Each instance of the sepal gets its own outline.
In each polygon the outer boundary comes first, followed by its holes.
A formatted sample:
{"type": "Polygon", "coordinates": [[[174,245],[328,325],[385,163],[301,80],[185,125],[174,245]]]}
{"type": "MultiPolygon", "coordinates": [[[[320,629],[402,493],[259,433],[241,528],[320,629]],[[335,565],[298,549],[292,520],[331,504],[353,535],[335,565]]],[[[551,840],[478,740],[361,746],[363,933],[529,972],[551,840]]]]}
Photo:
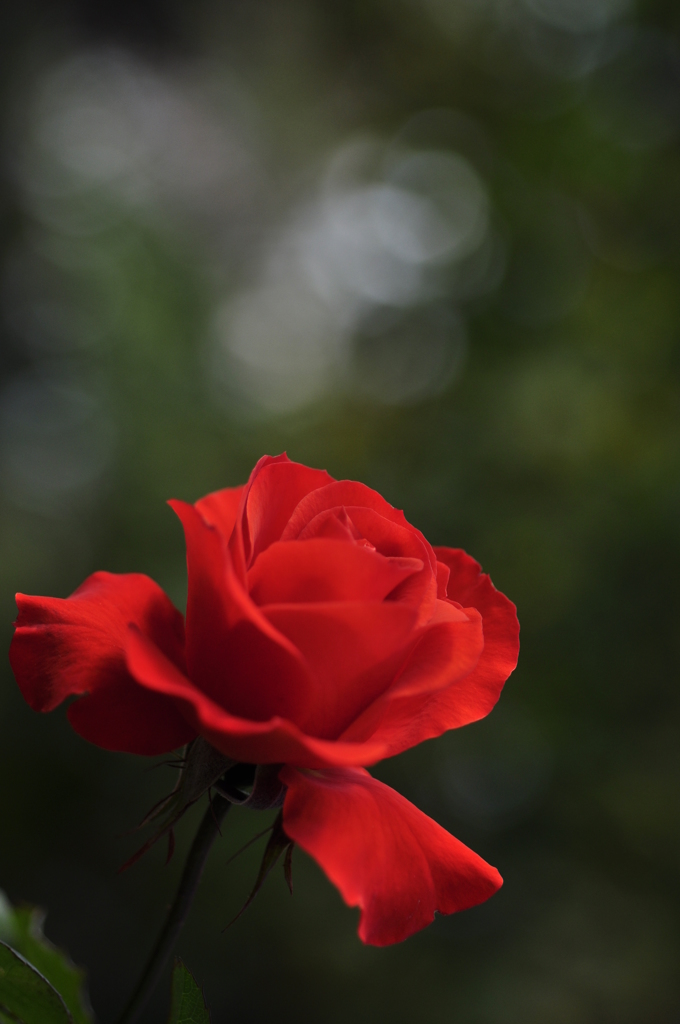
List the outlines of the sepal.
{"type": "Polygon", "coordinates": [[[188,809],[199,799],[230,769],[237,765],[234,760],[225,756],[200,736],[188,744],[179,762],[179,775],[174,789],[151,809],[137,827],[139,830],[162,816],[163,819],[155,832],[133,856],[122,866],[121,871],[131,866],[165,835],[169,836],[168,859],[172,856],[174,847],[173,828],[188,809]]]}
{"type": "Polygon", "coordinates": [[[272,870],[276,865],[282,855],[285,854],[283,867],[285,879],[292,896],[292,851],[295,844],[285,832],[283,826],[283,814],[281,810],[273,823],[272,829],[252,891],[239,911],[226,927],[228,928],[238,920],[254,900],[272,870]]]}

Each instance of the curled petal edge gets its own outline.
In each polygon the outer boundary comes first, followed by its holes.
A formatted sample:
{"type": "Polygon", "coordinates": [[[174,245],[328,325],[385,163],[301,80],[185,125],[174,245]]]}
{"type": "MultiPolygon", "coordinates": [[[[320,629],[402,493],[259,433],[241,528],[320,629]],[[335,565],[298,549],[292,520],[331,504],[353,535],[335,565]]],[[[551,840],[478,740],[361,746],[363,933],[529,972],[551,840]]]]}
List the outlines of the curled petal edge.
{"type": "Polygon", "coordinates": [[[386,747],[381,743],[371,742],[363,743],[323,740],[305,735],[292,723],[277,716],[265,721],[251,721],[232,715],[196,688],[162,653],[154,644],[131,626],[126,646],[126,656],[128,669],[139,685],[168,698],[176,706],[193,729],[224,754],[237,760],[256,764],[285,763],[309,769],[339,766],[375,764],[384,757],[386,747]]]}
{"type": "Polygon", "coordinates": [[[475,669],[483,652],[484,643],[482,618],[475,608],[462,609],[440,601],[442,612],[434,622],[423,630],[389,688],[368,706],[343,733],[343,739],[357,741],[371,738],[379,739],[383,722],[395,714],[397,708],[408,706],[410,715],[417,708],[427,703],[435,694],[452,686],[463,685],[475,669]]]}
{"type": "Polygon", "coordinates": [[[350,729],[344,738],[374,740],[385,743],[389,758],[429,739],[481,719],[490,713],[498,700],[505,683],[517,665],[519,650],[519,624],[515,605],[501,592],[495,588],[489,576],[481,572],[479,564],[460,549],[436,548],[437,558],[451,570],[448,585],[448,600],[474,606],[482,616],[484,635],[484,647],[476,665],[468,675],[426,695],[426,700],[420,694],[383,703],[381,716],[371,731],[350,729]]]}

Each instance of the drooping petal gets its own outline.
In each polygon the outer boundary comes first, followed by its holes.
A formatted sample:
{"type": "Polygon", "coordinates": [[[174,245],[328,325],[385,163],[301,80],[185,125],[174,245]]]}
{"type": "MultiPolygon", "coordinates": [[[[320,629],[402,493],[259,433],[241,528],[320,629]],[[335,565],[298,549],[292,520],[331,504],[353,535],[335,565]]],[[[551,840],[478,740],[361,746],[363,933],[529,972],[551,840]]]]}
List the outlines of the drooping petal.
{"type": "MultiPolygon", "coordinates": [[[[437,558],[450,568],[448,591],[449,597],[462,604],[476,608],[482,617],[484,636],[484,649],[471,673],[430,695],[417,694],[406,699],[398,699],[384,706],[384,713],[374,732],[363,731],[360,738],[368,739],[369,735],[386,743],[392,756],[449,730],[481,719],[491,711],[499,698],[503,685],[516,666],[519,649],[519,625],[514,604],[494,587],[488,575],[481,573],[479,565],[462,551],[437,548],[437,558]]],[[[360,734],[356,731],[351,738],[358,738],[360,734]]]]}
{"type": "Polygon", "coordinates": [[[245,485],[218,490],[207,495],[195,503],[195,507],[208,524],[216,527],[222,535],[224,541],[228,543],[233,531],[245,489],[245,485]]]}
{"type": "Polygon", "coordinates": [[[415,572],[422,570],[423,562],[416,558],[388,558],[352,541],[316,538],[305,542],[275,542],[259,555],[248,574],[248,588],[252,599],[259,605],[278,603],[325,601],[382,601],[401,583],[415,572]]]}
{"type": "Polygon", "coordinates": [[[407,800],[360,768],[340,768],[317,772],[301,771],[285,766],[279,778],[288,787],[283,808],[284,830],[318,863],[339,890],[347,905],[360,907],[359,937],[366,943],[381,946],[397,943],[429,924],[437,912],[448,914],[474,906],[490,897],[502,884],[500,873],[407,800]]]}
{"type": "Polygon", "coordinates": [[[87,694],[70,706],[68,716],[74,728],[86,739],[106,749],[142,754],[164,753],[192,739],[195,733],[172,702],[137,685],[127,670],[124,649],[129,623],[134,623],[141,633],[148,635],[174,665],[184,667],[184,630],[182,617],[156,582],[141,574],[117,575],[101,571],[91,576],[67,599],[36,597],[17,594],[19,612],[9,657],[24,698],[35,710],[50,711],[69,696],[87,694]]]}
{"type": "Polygon", "coordinates": [[[389,685],[405,658],[415,625],[414,609],[396,602],[347,601],[304,604],[268,605],[261,610],[279,631],[287,636],[302,653],[316,685],[304,716],[295,720],[306,732],[329,739],[338,738],[356,716],[389,685]]]}
{"type": "Polygon", "coordinates": [[[291,461],[285,455],[274,458],[265,457],[258,462],[248,485],[245,512],[248,536],[246,545],[248,565],[252,565],[258,554],[274,542],[280,540],[289,519],[299,503],[306,495],[331,483],[333,479],[326,471],[313,469],[291,461]]]}
{"type": "Polygon", "coordinates": [[[292,723],[276,716],[267,721],[254,721],[230,714],[203,693],[152,643],[137,631],[130,629],[127,643],[127,662],[130,672],[140,685],[147,688],[151,695],[171,699],[195,732],[229,757],[253,764],[284,763],[312,768],[353,764],[374,764],[384,757],[384,747],[378,743],[356,743],[328,741],[305,735],[292,723]]]}
{"type": "Polygon", "coordinates": [[[233,714],[263,722],[277,714],[296,722],[310,704],[312,682],[303,658],[290,640],[280,633],[252,602],[233,569],[229,551],[219,531],[206,523],[194,505],[173,501],[171,505],[184,526],[187,547],[188,587],[186,645],[188,674],[194,683],[219,705],[233,714]]]}

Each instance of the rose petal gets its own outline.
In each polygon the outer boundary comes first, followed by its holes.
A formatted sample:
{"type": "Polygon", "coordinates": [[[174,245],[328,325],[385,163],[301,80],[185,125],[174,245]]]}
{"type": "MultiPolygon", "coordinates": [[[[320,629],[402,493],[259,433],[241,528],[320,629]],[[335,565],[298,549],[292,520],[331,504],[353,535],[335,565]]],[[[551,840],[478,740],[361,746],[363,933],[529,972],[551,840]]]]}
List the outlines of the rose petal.
{"type": "Polygon", "coordinates": [[[271,623],[302,652],[316,685],[305,714],[294,720],[305,732],[329,739],[337,739],[359,713],[389,685],[405,657],[415,624],[415,615],[412,609],[396,602],[357,602],[267,605],[262,610],[271,623]]]}
{"type": "Polygon", "coordinates": [[[497,871],[407,800],[360,768],[340,768],[316,772],[300,771],[287,766],[280,773],[280,780],[288,787],[282,814],[286,833],[315,859],[339,890],[347,905],[360,907],[359,937],[368,944],[383,946],[398,942],[429,924],[437,911],[446,915],[473,906],[489,898],[503,883],[497,871]]]}
{"type": "MultiPolygon", "coordinates": [[[[431,695],[419,695],[395,701],[388,705],[372,737],[387,743],[391,756],[454,728],[479,720],[488,714],[496,703],[506,680],[516,666],[519,649],[519,625],[514,604],[494,587],[488,575],[480,573],[480,565],[460,550],[437,548],[437,558],[451,569],[448,587],[449,596],[478,610],[482,617],[484,636],[484,649],[474,669],[464,678],[455,680],[447,687],[431,695]]],[[[352,738],[359,738],[359,729],[352,731],[352,738]]],[[[367,739],[369,734],[365,732],[360,736],[367,739]]]]}
{"type": "Polygon", "coordinates": [[[360,507],[349,507],[345,510],[361,534],[375,546],[376,550],[385,556],[420,558],[423,563],[422,572],[412,575],[400,585],[393,595],[393,599],[410,603],[418,610],[418,624],[423,625],[429,621],[434,611],[437,594],[436,562],[430,546],[422,535],[408,526],[402,526],[387,519],[373,509],[360,507]]]}
{"type": "Polygon", "coordinates": [[[437,595],[438,599],[445,599],[447,596],[447,589],[450,573],[449,567],[438,560],[437,565],[437,595]]]}
{"type": "Polygon", "coordinates": [[[217,528],[222,535],[225,542],[229,541],[234,528],[245,489],[245,484],[237,487],[218,490],[207,495],[195,503],[194,507],[198,510],[205,522],[217,528]]]}
{"type": "Polygon", "coordinates": [[[260,458],[251,473],[248,482],[244,487],[236,516],[235,524],[229,543],[230,554],[234,570],[242,585],[246,586],[246,572],[251,547],[250,532],[246,512],[247,501],[250,489],[261,471],[265,468],[272,465],[289,462],[287,455],[283,453],[277,457],[265,456],[260,458]]]}
{"type": "Polygon", "coordinates": [[[167,753],[183,746],[195,738],[196,732],[172,702],[137,685],[136,681],[123,679],[118,675],[114,678],[101,674],[96,688],[91,693],[70,705],[66,714],[70,723],[76,732],[91,743],[108,750],[150,756],[167,753]]]}
{"type": "Polygon", "coordinates": [[[300,533],[296,540],[308,540],[320,537],[346,541],[355,541],[361,539],[361,534],[351,520],[344,507],[327,510],[314,517],[300,533]]]}
{"type": "Polygon", "coordinates": [[[402,511],[393,507],[377,492],[360,482],[347,480],[337,481],[330,480],[325,486],[321,486],[301,499],[298,505],[290,516],[289,521],[280,539],[285,540],[296,539],[309,523],[319,514],[332,509],[358,507],[371,509],[386,519],[415,533],[419,533],[407,521],[402,511]]]}
{"type": "Polygon", "coordinates": [[[390,743],[392,723],[399,717],[398,709],[403,706],[408,714],[413,714],[415,708],[421,707],[437,692],[458,684],[465,685],[470,674],[478,663],[484,649],[483,623],[480,613],[474,608],[461,609],[447,601],[438,601],[436,613],[429,625],[419,633],[419,637],[392,683],[363,713],[356,718],[342,735],[343,739],[357,742],[386,734],[390,743]]]}
{"type": "Polygon", "coordinates": [[[403,581],[424,566],[418,558],[387,558],[350,540],[313,539],[305,542],[275,542],[259,555],[248,575],[248,587],[251,597],[258,605],[304,601],[349,601],[353,600],[382,601],[403,581]]]}
{"type": "MultiPolygon", "coordinates": [[[[379,553],[386,557],[404,557],[421,559],[422,571],[410,575],[392,595],[392,599],[411,603],[418,611],[418,623],[424,625],[432,615],[437,594],[436,575],[436,560],[431,548],[422,535],[407,524],[400,512],[397,517],[387,518],[371,507],[351,506],[337,506],[318,513],[300,531],[299,538],[303,539],[324,533],[334,521],[356,537],[363,538],[379,553]]],[[[311,495],[302,502],[291,519],[292,524],[300,510],[315,495],[311,495]]],[[[292,540],[297,538],[285,536],[283,540],[292,540]]],[[[369,495],[373,493],[366,487],[369,495]]]]}
{"type": "Polygon", "coordinates": [[[68,716],[74,728],[86,739],[106,749],[153,755],[166,752],[190,740],[195,734],[172,703],[138,686],[127,670],[124,653],[128,624],[132,622],[158,645],[175,665],[184,666],[184,632],[182,616],[155,582],[142,574],[116,575],[100,571],[91,576],[67,599],[36,597],[17,594],[19,613],[9,658],[24,698],[35,710],[50,711],[71,695],[88,694],[70,706],[68,716]]]}
{"type": "Polygon", "coordinates": [[[305,735],[292,723],[278,717],[258,722],[231,715],[195,687],[162,653],[155,645],[137,631],[130,629],[127,643],[127,662],[130,672],[139,683],[153,694],[171,698],[193,729],[228,757],[254,764],[283,763],[312,768],[352,764],[374,764],[384,756],[384,746],[374,742],[360,744],[328,741],[305,735]]]}
{"type": "Polygon", "coordinates": [[[252,475],[248,487],[245,512],[248,536],[246,547],[248,564],[252,565],[257,555],[271,544],[280,539],[291,515],[305,495],[329,484],[333,479],[327,472],[310,468],[290,460],[285,455],[274,459],[269,458],[261,459],[252,475]]]}
{"type": "Polygon", "coordinates": [[[395,508],[378,493],[362,483],[354,481],[342,480],[329,483],[310,493],[300,500],[280,538],[284,540],[297,539],[316,516],[330,510],[346,508],[353,520],[354,518],[350,510],[356,508],[369,509],[391,522],[418,537],[426,553],[432,571],[436,576],[436,558],[432,548],[422,533],[407,521],[402,511],[395,508]]]}
{"type": "Polygon", "coordinates": [[[250,599],[233,570],[229,551],[217,529],[208,525],[194,506],[176,501],[170,503],[184,526],[187,547],[188,585],[186,644],[188,674],[197,687],[233,714],[261,721],[279,715],[294,721],[307,710],[312,698],[312,681],[301,654],[288,639],[277,630],[250,599]]]}

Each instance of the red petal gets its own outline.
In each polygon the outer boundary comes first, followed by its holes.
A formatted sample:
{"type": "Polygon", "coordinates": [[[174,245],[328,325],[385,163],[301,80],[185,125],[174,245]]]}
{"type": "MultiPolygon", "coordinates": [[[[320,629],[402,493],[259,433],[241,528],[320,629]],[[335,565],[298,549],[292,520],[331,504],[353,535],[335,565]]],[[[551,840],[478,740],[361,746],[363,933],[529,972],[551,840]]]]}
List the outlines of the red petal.
{"type": "MultiPolygon", "coordinates": [[[[504,683],[516,666],[519,649],[519,625],[514,604],[493,586],[488,575],[481,573],[479,565],[461,550],[437,548],[437,558],[451,569],[448,587],[449,597],[477,609],[483,618],[484,648],[475,668],[468,675],[423,700],[423,695],[392,701],[372,737],[388,744],[391,756],[454,728],[479,720],[488,714],[497,702],[504,683]]],[[[352,730],[352,737],[357,738],[360,732],[352,730]]],[[[365,731],[360,738],[369,738],[365,731]]]]}
{"type": "Polygon", "coordinates": [[[288,639],[277,631],[251,600],[234,572],[228,548],[218,530],[208,525],[194,506],[180,502],[170,502],[184,526],[187,547],[188,585],[186,644],[188,673],[194,683],[217,703],[235,715],[261,721],[279,715],[296,721],[309,705],[312,682],[301,654],[288,639]]]}
{"type": "Polygon", "coordinates": [[[223,489],[207,495],[195,503],[195,506],[200,513],[205,522],[216,527],[222,535],[223,539],[228,542],[233,531],[245,489],[245,485],[237,487],[223,489]]]}
{"type": "Polygon", "coordinates": [[[283,813],[285,832],[316,860],[339,890],[347,905],[360,907],[359,937],[366,943],[381,946],[397,943],[429,924],[437,911],[445,915],[474,906],[490,897],[503,883],[497,871],[403,797],[359,768],[341,768],[317,772],[299,771],[287,766],[279,774],[287,789],[283,813]]]}
{"type": "Polygon", "coordinates": [[[384,746],[374,742],[359,744],[327,741],[304,735],[295,725],[279,717],[263,722],[247,720],[230,714],[199,690],[145,637],[131,628],[128,635],[127,660],[130,672],[139,683],[153,693],[172,698],[193,728],[227,756],[253,764],[285,763],[312,768],[352,764],[374,764],[384,756],[384,746]]]}
{"type": "Polygon", "coordinates": [[[360,482],[345,480],[337,481],[331,480],[302,499],[292,515],[281,539],[297,539],[299,535],[316,516],[325,511],[345,507],[362,507],[372,509],[390,521],[409,529],[413,529],[407,521],[402,511],[393,507],[377,492],[360,482]]]}
{"type": "Polygon", "coordinates": [[[248,483],[244,486],[237,511],[234,527],[229,543],[230,554],[234,570],[241,583],[245,587],[246,579],[246,569],[251,545],[249,528],[246,513],[246,505],[250,489],[261,471],[268,466],[289,462],[287,455],[283,453],[277,457],[264,456],[258,460],[250,475],[248,483]]]}
{"type": "Polygon", "coordinates": [[[449,576],[446,596],[450,599],[464,605],[473,605],[481,608],[479,602],[481,596],[482,603],[488,603],[488,596],[489,586],[497,596],[500,592],[493,588],[488,574],[482,573],[480,564],[462,549],[454,549],[446,547],[439,547],[434,549],[438,560],[449,569],[449,576]]]}
{"type": "Polygon", "coordinates": [[[343,733],[343,739],[358,742],[370,737],[383,739],[388,745],[393,742],[394,721],[400,720],[400,708],[410,716],[432,699],[433,694],[456,685],[465,686],[484,649],[483,625],[481,616],[475,608],[461,609],[449,602],[438,601],[435,615],[429,625],[420,632],[419,638],[389,688],[370,705],[343,733]]]}
{"type": "Polygon", "coordinates": [[[418,624],[423,625],[429,621],[434,611],[437,593],[436,570],[436,560],[429,544],[422,535],[407,524],[403,526],[389,520],[371,508],[357,507],[347,507],[347,513],[362,535],[374,545],[377,551],[388,557],[408,557],[421,559],[423,563],[422,571],[409,577],[392,596],[393,599],[411,603],[418,611],[418,624]]]}
{"type": "Polygon", "coordinates": [[[141,574],[116,575],[100,571],[91,576],[67,599],[47,598],[16,595],[19,612],[9,657],[24,698],[35,710],[50,711],[71,695],[88,694],[70,706],[68,716],[75,730],[90,741],[107,749],[143,754],[163,753],[190,740],[195,734],[172,703],[139,687],[127,670],[124,653],[128,624],[132,622],[158,645],[173,663],[184,666],[184,633],[182,616],[155,582],[141,574]]]}
{"type": "Polygon", "coordinates": [[[445,599],[447,596],[447,589],[450,573],[449,567],[438,560],[437,565],[437,595],[438,599],[445,599]]]}
{"type": "Polygon", "coordinates": [[[393,507],[378,493],[360,482],[344,480],[331,482],[324,486],[320,487],[302,499],[292,515],[281,537],[282,540],[296,539],[315,516],[328,510],[345,507],[353,520],[352,509],[359,507],[372,510],[389,521],[404,528],[419,537],[428,555],[433,572],[436,572],[436,561],[432,548],[421,533],[408,523],[402,511],[393,507]]]}
{"type": "Polygon", "coordinates": [[[327,472],[310,468],[291,461],[284,455],[273,459],[269,457],[260,460],[254,470],[249,483],[245,512],[248,536],[246,546],[248,564],[252,564],[259,553],[281,537],[291,515],[300,501],[309,493],[324,487],[333,480],[327,472]]]}
{"type": "Polygon", "coordinates": [[[391,597],[396,600],[409,602],[418,609],[418,621],[421,625],[426,623],[432,615],[437,594],[436,579],[436,559],[431,547],[422,535],[408,524],[401,513],[394,509],[378,495],[362,485],[343,481],[306,496],[291,518],[282,540],[300,539],[325,533],[334,520],[340,524],[345,523],[358,536],[364,538],[381,554],[387,557],[419,558],[423,564],[422,570],[409,576],[391,597]],[[316,511],[317,506],[325,500],[334,500],[344,494],[347,498],[363,498],[371,504],[336,506],[316,511]],[[305,522],[308,513],[312,517],[305,522]],[[364,489],[357,494],[356,489],[364,489]]]}
{"type": "Polygon", "coordinates": [[[277,629],[291,640],[302,653],[316,684],[314,694],[303,717],[294,719],[307,733],[335,740],[368,704],[388,687],[404,659],[413,635],[415,615],[411,608],[396,602],[358,602],[307,604],[267,605],[262,610],[277,629]]]}
{"type": "Polygon", "coordinates": [[[350,541],[361,539],[361,535],[343,507],[327,510],[314,517],[298,535],[298,540],[307,540],[317,538],[322,538],[350,541]]]}
{"type": "Polygon", "coordinates": [[[314,539],[300,542],[276,542],[260,554],[248,575],[248,585],[251,597],[258,605],[304,601],[349,601],[353,600],[382,601],[406,578],[423,568],[421,559],[389,558],[356,544],[351,540],[314,539]]]}

